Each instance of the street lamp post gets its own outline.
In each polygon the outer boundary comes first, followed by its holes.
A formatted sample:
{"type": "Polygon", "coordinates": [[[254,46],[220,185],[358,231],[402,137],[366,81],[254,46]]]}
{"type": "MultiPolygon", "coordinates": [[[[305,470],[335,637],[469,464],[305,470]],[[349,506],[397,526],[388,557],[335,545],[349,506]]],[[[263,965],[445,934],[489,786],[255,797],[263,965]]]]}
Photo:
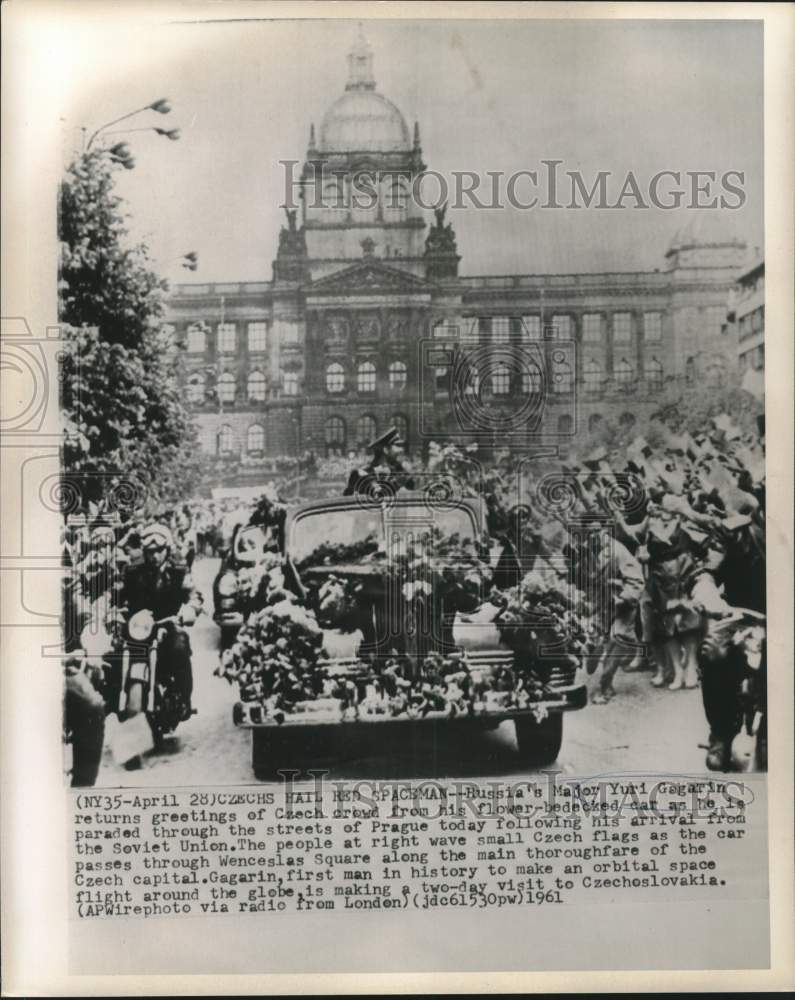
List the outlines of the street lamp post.
{"type": "MultiPolygon", "coordinates": [[[[99,135],[112,126],[148,110],[152,110],[161,114],[167,114],[171,112],[171,107],[166,98],[161,98],[143,107],[130,112],[106,123],[94,131],[90,137],[86,146],[86,151],[90,150],[94,141],[99,135]]],[[[168,131],[172,131],[177,132],[176,136],[167,136],[170,138],[178,138],[178,134],[178,130],[161,130],[153,129],[161,134],[168,134],[168,131]]],[[[133,129],[128,131],[137,131],[137,129],[133,129]]]]}

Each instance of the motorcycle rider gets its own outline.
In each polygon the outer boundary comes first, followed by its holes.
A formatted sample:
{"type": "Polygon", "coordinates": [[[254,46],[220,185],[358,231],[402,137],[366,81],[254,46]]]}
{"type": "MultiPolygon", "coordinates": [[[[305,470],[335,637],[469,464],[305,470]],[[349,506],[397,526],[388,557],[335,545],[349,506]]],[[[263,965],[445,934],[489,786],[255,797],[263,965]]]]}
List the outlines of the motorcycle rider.
{"type": "MultiPolygon", "coordinates": [[[[122,591],[122,601],[126,606],[129,617],[144,609],[150,610],[156,620],[179,615],[184,606],[195,615],[201,609],[202,597],[195,589],[187,568],[178,558],[174,550],[174,541],[170,529],[163,524],[155,523],[145,528],[140,534],[144,557],[141,563],[129,565],[125,572],[122,591]]],[[[186,631],[173,621],[165,624],[166,633],[158,651],[158,671],[164,678],[170,678],[183,703],[183,721],[193,714],[191,702],[193,686],[190,640],[186,631]]]]}

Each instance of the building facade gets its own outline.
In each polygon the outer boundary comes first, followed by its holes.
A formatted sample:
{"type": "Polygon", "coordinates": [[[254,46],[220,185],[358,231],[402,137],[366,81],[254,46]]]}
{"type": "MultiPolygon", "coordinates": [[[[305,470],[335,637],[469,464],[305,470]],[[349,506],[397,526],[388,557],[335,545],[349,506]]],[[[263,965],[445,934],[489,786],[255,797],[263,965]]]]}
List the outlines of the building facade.
{"type": "Polygon", "coordinates": [[[167,321],[175,342],[184,348],[187,398],[195,408],[203,449],[210,454],[245,456],[252,464],[265,457],[304,453],[345,454],[364,445],[393,424],[398,426],[412,451],[433,439],[477,440],[488,445],[568,440],[592,429],[604,418],[631,423],[671,378],[720,385],[737,365],[737,343],[725,324],[727,297],[743,258],[744,245],[724,234],[706,211],[675,237],[656,270],[614,273],[467,275],[457,250],[456,236],[442,209],[425,214],[410,196],[412,181],[424,168],[418,124],[410,129],[399,110],[376,90],[371,49],[361,37],[348,55],[348,82],[317,128],[311,127],[297,210],[288,211],[270,281],[176,285],[169,299],[167,321]],[[364,176],[369,197],[353,198],[364,176]]]}
{"type": "Polygon", "coordinates": [[[730,333],[736,336],[739,368],[743,375],[749,371],[760,371],[764,370],[765,348],[765,271],[764,260],[757,259],[738,275],[736,287],[733,294],[728,318],[730,325],[730,333]]]}

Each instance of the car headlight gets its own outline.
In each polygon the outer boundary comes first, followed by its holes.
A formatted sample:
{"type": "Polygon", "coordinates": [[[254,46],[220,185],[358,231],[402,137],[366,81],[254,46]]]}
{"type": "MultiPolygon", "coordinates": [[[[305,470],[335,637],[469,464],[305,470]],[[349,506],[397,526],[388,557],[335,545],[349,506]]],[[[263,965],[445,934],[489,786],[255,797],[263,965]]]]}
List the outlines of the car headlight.
{"type": "Polygon", "coordinates": [[[236,593],[237,589],[237,579],[234,573],[229,572],[224,574],[220,579],[218,585],[218,591],[221,596],[230,596],[236,593]]]}
{"type": "Polygon", "coordinates": [[[150,637],[154,629],[155,619],[151,612],[147,610],[141,610],[130,617],[128,624],[128,632],[131,639],[138,642],[144,642],[150,637]]]}

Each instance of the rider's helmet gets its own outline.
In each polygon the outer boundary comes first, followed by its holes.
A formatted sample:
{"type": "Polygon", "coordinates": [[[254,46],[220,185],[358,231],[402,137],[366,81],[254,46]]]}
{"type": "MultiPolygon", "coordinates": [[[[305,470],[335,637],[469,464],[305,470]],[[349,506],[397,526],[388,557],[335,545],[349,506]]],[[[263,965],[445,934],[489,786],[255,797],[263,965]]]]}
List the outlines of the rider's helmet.
{"type": "Polygon", "coordinates": [[[155,551],[165,549],[167,552],[172,550],[174,545],[173,537],[170,529],[165,525],[161,523],[155,523],[146,527],[141,533],[141,539],[143,550],[155,551]]]}

